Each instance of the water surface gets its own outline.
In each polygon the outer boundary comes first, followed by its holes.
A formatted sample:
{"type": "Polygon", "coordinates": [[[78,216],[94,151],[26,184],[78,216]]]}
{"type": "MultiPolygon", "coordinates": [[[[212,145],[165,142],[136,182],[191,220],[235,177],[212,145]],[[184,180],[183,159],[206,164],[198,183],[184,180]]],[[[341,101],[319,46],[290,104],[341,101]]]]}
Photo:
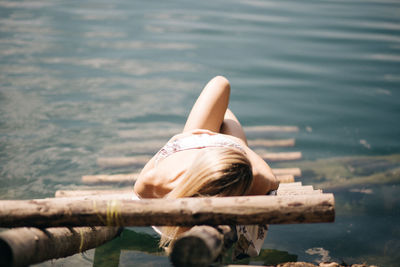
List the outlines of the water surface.
{"type": "MultiPolygon", "coordinates": [[[[400,76],[400,5],[398,1],[385,0],[265,1],[258,0],[226,1],[37,1],[0,1],[0,199],[27,199],[53,196],[56,190],[82,188],[81,176],[87,174],[133,172],[133,168],[103,169],[96,164],[96,158],[103,156],[121,156],[121,152],[107,148],[129,141],[155,140],[151,135],[126,137],[121,132],[131,130],[157,133],[165,129],[181,127],[196,97],[206,82],[215,75],[224,75],[230,80],[232,87],[231,107],[244,125],[292,125],[300,127],[298,133],[268,136],[264,138],[296,137],[296,148],[278,149],[284,151],[301,150],[305,161],[347,157],[392,155],[400,153],[399,95],[400,76]]],[[[337,220],[332,224],[272,226],[263,248],[278,250],[308,261],[331,260],[393,266],[399,261],[400,237],[400,220],[399,179],[389,183],[369,185],[335,191],[337,220]]],[[[121,254],[120,265],[168,265],[166,258],[132,250],[121,254]]],[[[43,263],[37,266],[60,265],[93,266],[93,250],[84,257],[78,255],[59,261],[43,263]]],[[[308,184],[318,184],[313,175],[304,178],[308,184]]],[[[143,152],[125,151],[123,155],[137,156],[143,152]]],[[[371,172],[382,171],[378,167],[371,172]]]]}

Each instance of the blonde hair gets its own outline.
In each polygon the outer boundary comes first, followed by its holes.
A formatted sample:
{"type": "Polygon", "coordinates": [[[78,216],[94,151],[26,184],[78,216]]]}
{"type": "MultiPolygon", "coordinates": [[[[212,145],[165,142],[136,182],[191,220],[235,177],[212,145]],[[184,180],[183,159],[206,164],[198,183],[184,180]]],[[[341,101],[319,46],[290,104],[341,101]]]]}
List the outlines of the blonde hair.
{"type": "MultiPolygon", "coordinates": [[[[186,173],[183,181],[170,192],[166,197],[167,198],[197,197],[214,196],[238,196],[245,195],[249,190],[252,183],[253,177],[251,168],[251,164],[246,156],[240,151],[236,149],[223,147],[210,147],[199,150],[199,153],[186,173]]],[[[165,247],[168,254],[170,246],[179,235],[189,229],[184,227],[161,227],[162,234],[160,242],[160,247],[165,247]]]]}

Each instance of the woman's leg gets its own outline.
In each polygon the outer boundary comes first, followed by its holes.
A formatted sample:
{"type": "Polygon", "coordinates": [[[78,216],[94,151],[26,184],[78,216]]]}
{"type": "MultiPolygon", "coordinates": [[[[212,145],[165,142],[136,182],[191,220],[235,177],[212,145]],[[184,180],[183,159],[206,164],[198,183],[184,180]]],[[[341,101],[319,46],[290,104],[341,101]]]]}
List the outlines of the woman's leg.
{"type": "Polygon", "coordinates": [[[225,78],[221,76],[217,76],[208,82],[195,103],[189,115],[183,131],[184,132],[190,131],[196,129],[205,129],[216,132],[219,132],[229,103],[230,87],[229,81],[225,78]]]}
{"type": "Polygon", "coordinates": [[[231,135],[241,139],[247,144],[247,139],[244,131],[239,121],[230,109],[227,109],[224,118],[223,122],[220,129],[220,133],[225,134],[231,135]]]}

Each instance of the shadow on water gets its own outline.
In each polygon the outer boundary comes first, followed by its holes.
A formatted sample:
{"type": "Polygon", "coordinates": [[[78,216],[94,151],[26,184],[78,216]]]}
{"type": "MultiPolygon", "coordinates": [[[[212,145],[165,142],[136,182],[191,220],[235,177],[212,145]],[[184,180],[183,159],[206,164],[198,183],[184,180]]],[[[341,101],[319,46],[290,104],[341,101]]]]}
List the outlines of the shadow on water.
{"type": "MultiPolygon", "coordinates": [[[[130,266],[172,266],[168,258],[162,249],[158,248],[159,237],[155,235],[138,231],[131,229],[125,229],[120,236],[109,242],[95,249],[93,267],[107,267],[130,266]]],[[[276,265],[280,263],[297,261],[297,256],[289,254],[288,252],[271,249],[262,249],[259,256],[237,260],[232,260],[232,248],[224,254],[224,256],[215,264],[244,264],[261,263],[264,265],[276,265]]]]}

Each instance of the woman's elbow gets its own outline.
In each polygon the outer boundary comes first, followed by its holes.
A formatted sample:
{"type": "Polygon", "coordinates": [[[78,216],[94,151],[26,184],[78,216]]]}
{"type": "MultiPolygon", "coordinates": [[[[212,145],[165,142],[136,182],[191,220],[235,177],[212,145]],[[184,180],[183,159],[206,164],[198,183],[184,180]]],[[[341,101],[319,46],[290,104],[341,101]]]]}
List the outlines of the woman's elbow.
{"type": "Polygon", "coordinates": [[[225,77],[220,75],[217,76],[212,79],[213,82],[217,83],[219,87],[224,88],[224,89],[229,91],[230,89],[230,84],[229,80],[225,77]]]}

